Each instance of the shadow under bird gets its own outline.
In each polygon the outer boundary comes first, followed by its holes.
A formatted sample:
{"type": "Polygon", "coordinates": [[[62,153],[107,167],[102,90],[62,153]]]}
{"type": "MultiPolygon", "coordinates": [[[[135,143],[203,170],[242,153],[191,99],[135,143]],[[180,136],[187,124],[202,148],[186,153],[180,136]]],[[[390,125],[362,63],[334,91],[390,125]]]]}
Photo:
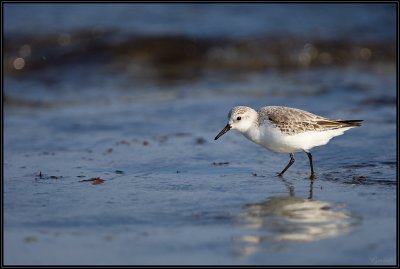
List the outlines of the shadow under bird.
{"type": "Polygon", "coordinates": [[[310,178],[314,178],[314,172],[312,156],[310,150],[315,147],[327,144],[333,137],[341,135],[346,131],[352,128],[361,126],[362,120],[349,120],[331,119],[316,115],[306,111],[294,108],[279,106],[266,106],[257,111],[249,107],[243,106],[237,106],[232,108],[228,115],[228,122],[224,129],[219,132],[215,139],[216,140],[230,130],[237,130],[250,140],[274,152],[291,154],[289,162],[283,170],[277,176],[282,176],[291,165],[295,162],[294,155],[295,152],[305,152],[308,157],[311,171],[310,178]]]}

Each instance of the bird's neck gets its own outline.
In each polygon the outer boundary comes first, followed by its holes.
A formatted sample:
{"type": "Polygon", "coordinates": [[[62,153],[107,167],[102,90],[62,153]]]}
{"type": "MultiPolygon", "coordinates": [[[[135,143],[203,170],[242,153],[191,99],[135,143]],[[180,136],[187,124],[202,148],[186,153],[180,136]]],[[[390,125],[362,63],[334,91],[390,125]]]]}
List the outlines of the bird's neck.
{"type": "Polygon", "coordinates": [[[245,131],[246,132],[242,132],[243,135],[250,140],[256,143],[260,143],[260,128],[259,130],[258,126],[255,125],[253,126],[245,131]]]}

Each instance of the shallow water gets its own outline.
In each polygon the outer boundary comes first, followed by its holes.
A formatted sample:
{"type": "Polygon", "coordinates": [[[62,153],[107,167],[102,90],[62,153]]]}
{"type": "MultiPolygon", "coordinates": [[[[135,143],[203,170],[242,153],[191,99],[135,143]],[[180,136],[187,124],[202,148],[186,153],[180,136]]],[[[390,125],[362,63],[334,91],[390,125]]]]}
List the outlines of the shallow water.
{"type": "Polygon", "coordinates": [[[395,251],[396,170],[395,143],[396,114],[394,104],[364,101],[378,99],[382,95],[395,99],[395,81],[393,76],[368,71],[326,69],[327,92],[302,96],[270,96],[262,82],[267,77],[269,83],[291,91],[294,75],[305,80],[297,83],[298,91],[320,87],[319,71],[280,75],[271,78],[262,74],[247,83],[226,82],[226,87],[235,90],[227,94],[211,87],[200,92],[194,90],[179,96],[179,87],[170,95],[126,100],[118,93],[107,103],[83,101],[73,105],[62,105],[49,108],[7,108],[5,117],[4,166],[5,262],[11,264],[282,264],[353,264],[394,263],[395,251]],[[317,177],[312,183],[308,178],[308,164],[305,154],[296,154],[296,162],[285,175],[284,182],[274,175],[287,164],[288,156],[269,152],[233,132],[225,135],[217,142],[212,139],[225,124],[227,111],[235,104],[246,104],[256,107],[266,104],[289,105],[331,117],[365,119],[363,126],[333,140],[327,145],[313,151],[317,177]],[[368,75],[373,89],[364,89],[358,79],[368,75]],[[83,180],[101,176],[104,182],[94,185],[83,180]],[[350,92],[347,88],[358,83],[363,90],[350,92]],[[348,77],[335,85],[330,79],[348,77]],[[245,94],[248,87],[253,89],[254,96],[245,94]]]}
{"type": "Polygon", "coordinates": [[[395,25],[396,11],[394,3],[372,4],[347,4],[343,5],[333,4],[257,4],[173,4],[112,4],[80,4],[76,5],[66,4],[10,4],[5,4],[5,22],[8,26],[5,30],[7,34],[25,34],[34,32],[40,29],[40,34],[67,32],[76,32],[83,28],[100,29],[117,29],[126,32],[135,32],[158,35],[163,34],[176,34],[213,37],[217,36],[238,37],[244,37],[263,34],[280,34],[305,36],[309,38],[316,37],[324,39],[346,39],[350,37],[354,39],[379,39],[394,38],[396,30],[395,25]]]}
{"type": "Polygon", "coordinates": [[[196,79],[174,79],[166,81],[151,75],[143,78],[131,69],[118,73],[101,64],[73,62],[68,65],[50,65],[42,69],[7,74],[4,81],[5,104],[4,129],[4,264],[115,264],[119,265],[140,264],[315,264],[392,265],[396,263],[396,168],[396,68],[393,62],[380,58],[370,62],[295,68],[291,69],[258,69],[250,72],[204,69],[196,79]],[[269,152],[234,132],[227,133],[217,141],[212,140],[225,125],[229,109],[236,105],[247,105],[256,108],[266,105],[283,105],[304,109],[327,117],[364,120],[362,127],[351,130],[324,146],[312,150],[317,178],[310,182],[308,160],[305,154],[297,153],[295,163],[281,179],[275,175],[288,163],[289,155],[269,152]]]}

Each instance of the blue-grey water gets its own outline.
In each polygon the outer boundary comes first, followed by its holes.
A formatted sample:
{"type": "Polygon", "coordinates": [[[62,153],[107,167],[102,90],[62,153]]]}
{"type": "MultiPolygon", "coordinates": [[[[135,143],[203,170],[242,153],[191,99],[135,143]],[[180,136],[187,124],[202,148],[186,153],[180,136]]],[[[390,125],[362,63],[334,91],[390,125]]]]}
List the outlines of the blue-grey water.
{"type": "Polygon", "coordinates": [[[396,65],[392,50],[395,45],[395,6],[390,4],[76,4],[5,4],[4,15],[5,74],[4,79],[4,265],[48,264],[59,265],[97,264],[120,265],[152,264],[305,265],[394,265],[397,261],[396,237],[397,185],[396,126],[397,122],[396,65]],[[289,155],[269,152],[232,131],[215,141],[214,137],[225,125],[229,109],[236,105],[246,105],[256,108],[266,105],[281,105],[301,108],[327,117],[364,120],[362,127],[350,130],[325,146],[312,149],[316,178],[310,182],[307,156],[297,152],[295,164],[280,178],[275,175],[288,163],[289,155]]]}
{"type": "Polygon", "coordinates": [[[395,38],[396,32],[395,22],[396,11],[394,3],[338,4],[243,4],[212,4],[79,4],[75,5],[67,4],[5,4],[5,27],[6,34],[28,33],[37,32],[40,28],[39,34],[52,32],[75,31],[85,28],[103,27],[117,29],[126,32],[136,32],[148,34],[176,34],[213,37],[217,36],[242,37],[265,34],[294,35],[326,39],[348,38],[353,39],[375,39],[395,38]]]}

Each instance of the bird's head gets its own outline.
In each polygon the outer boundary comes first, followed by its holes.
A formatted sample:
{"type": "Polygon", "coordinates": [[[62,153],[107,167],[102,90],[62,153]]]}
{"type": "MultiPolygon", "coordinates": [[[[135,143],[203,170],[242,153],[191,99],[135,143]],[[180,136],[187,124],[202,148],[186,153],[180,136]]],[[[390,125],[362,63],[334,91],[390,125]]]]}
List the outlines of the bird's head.
{"type": "Polygon", "coordinates": [[[248,131],[257,119],[258,115],[256,111],[253,109],[249,107],[243,106],[237,106],[232,109],[231,110],[228,115],[228,122],[224,129],[215,137],[215,141],[216,140],[224,134],[230,130],[237,130],[242,133],[244,133],[248,131]]]}

